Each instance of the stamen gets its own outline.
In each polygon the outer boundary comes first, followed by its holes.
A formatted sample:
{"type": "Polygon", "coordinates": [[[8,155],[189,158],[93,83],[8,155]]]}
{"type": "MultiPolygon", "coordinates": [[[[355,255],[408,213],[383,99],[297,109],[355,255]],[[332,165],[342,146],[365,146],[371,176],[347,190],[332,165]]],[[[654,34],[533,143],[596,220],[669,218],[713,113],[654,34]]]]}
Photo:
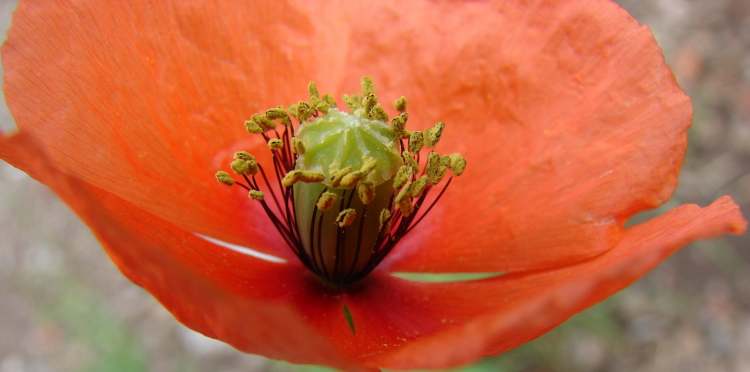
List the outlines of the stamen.
{"type": "Polygon", "coordinates": [[[252,199],[260,201],[264,200],[264,193],[258,190],[250,190],[248,194],[248,196],[252,199]]]}
{"type": "Polygon", "coordinates": [[[339,186],[343,188],[347,188],[347,189],[355,187],[364,175],[361,171],[354,171],[348,173],[342,177],[339,186]]]}
{"type": "Polygon", "coordinates": [[[418,153],[422,148],[424,144],[424,137],[422,132],[418,131],[413,131],[415,132],[410,133],[409,140],[409,151],[413,153],[418,153]]]}
{"type": "Polygon", "coordinates": [[[237,151],[239,152],[235,152],[234,155],[233,159],[239,159],[249,161],[255,161],[255,158],[249,153],[245,151],[237,151]]]}
{"type": "Polygon", "coordinates": [[[249,134],[261,134],[265,131],[264,130],[257,122],[251,119],[246,121],[245,122],[245,127],[249,134]]]}
{"type": "Polygon", "coordinates": [[[415,167],[409,165],[405,165],[400,167],[393,181],[393,186],[395,189],[399,189],[411,179],[414,175],[414,171],[415,167]]]}
{"type": "Polygon", "coordinates": [[[432,128],[428,129],[425,135],[425,146],[430,147],[434,147],[439,141],[442,135],[443,129],[445,128],[445,124],[442,122],[437,122],[432,128]]]}
{"type": "Polygon", "coordinates": [[[434,151],[422,155],[423,149],[436,146],[446,125],[440,121],[425,131],[407,131],[407,102],[405,97],[398,98],[393,105],[397,113],[388,124],[388,115],[380,103],[372,80],[363,77],[360,94],[342,97],[351,112],[340,111],[335,100],[328,94],[322,95],[313,82],[308,87],[308,99],[283,107],[273,107],[252,116],[245,124],[246,131],[261,137],[272,153],[272,162],[268,173],[249,152],[241,151],[235,153],[228,167],[239,177],[234,179],[227,171],[218,171],[215,176],[218,182],[230,186],[237,185],[246,191],[249,199],[260,204],[274,227],[302,264],[324,281],[342,288],[367,276],[380,263],[405,235],[418,225],[438,202],[452,181],[451,177],[439,187],[449,169],[454,176],[462,175],[467,162],[459,153],[443,156],[434,151]],[[440,189],[436,197],[432,191],[437,185],[440,189]],[[270,204],[265,199],[270,194],[270,204]]]}
{"type": "Polygon", "coordinates": [[[403,113],[406,111],[407,105],[406,97],[402,96],[401,97],[397,99],[394,103],[394,107],[398,112],[403,113]]]}
{"type": "Polygon", "coordinates": [[[292,137],[292,140],[293,150],[296,155],[304,155],[305,151],[304,146],[302,142],[299,138],[295,137],[292,137]]]}
{"type": "Polygon", "coordinates": [[[349,208],[340,212],[337,217],[336,220],[337,225],[341,228],[347,227],[351,225],[358,216],[356,209],[349,208]]]}
{"type": "Polygon", "coordinates": [[[344,177],[351,172],[351,167],[346,167],[342,169],[336,169],[334,168],[330,170],[331,175],[329,176],[329,180],[330,186],[335,188],[339,187],[344,177]]]}
{"type": "Polygon", "coordinates": [[[285,125],[290,125],[291,123],[290,117],[284,108],[280,107],[274,107],[276,108],[271,108],[266,111],[265,115],[268,119],[273,120],[280,120],[285,125]]]}
{"type": "Polygon", "coordinates": [[[274,122],[267,117],[263,114],[255,114],[252,118],[253,121],[260,127],[265,130],[273,130],[275,127],[274,122]]]}
{"type": "Polygon", "coordinates": [[[231,186],[234,184],[234,180],[232,178],[227,172],[223,171],[217,171],[215,175],[216,179],[221,183],[226,185],[231,186]]]}
{"type": "Polygon", "coordinates": [[[321,182],[325,177],[322,173],[310,171],[302,170],[294,170],[287,173],[284,177],[281,184],[285,187],[289,187],[299,182],[312,183],[321,182]]]}
{"type": "Polygon", "coordinates": [[[391,124],[392,129],[397,138],[403,138],[406,134],[405,128],[408,120],[408,112],[403,112],[398,115],[392,119],[391,124]]]}
{"type": "Polygon", "coordinates": [[[426,168],[426,172],[428,177],[428,182],[433,185],[437,184],[442,179],[446,172],[447,167],[445,163],[440,156],[440,155],[435,152],[430,152],[428,156],[426,168]]]}
{"type": "Polygon", "coordinates": [[[371,203],[375,197],[375,189],[372,183],[366,182],[362,182],[357,185],[357,190],[358,196],[362,203],[366,205],[371,203]]]}
{"type": "Polygon", "coordinates": [[[267,143],[270,150],[273,151],[281,150],[283,147],[283,141],[280,139],[276,138],[272,138],[267,143]]]}
{"type": "Polygon", "coordinates": [[[382,209],[379,218],[379,230],[389,229],[389,225],[388,224],[391,218],[391,212],[387,209],[382,209]]]}
{"type": "Polygon", "coordinates": [[[230,167],[233,171],[239,175],[251,175],[256,173],[258,169],[257,162],[253,159],[246,160],[244,159],[236,158],[231,162],[230,167]]]}
{"type": "Polygon", "coordinates": [[[454,175],[459,176],[464,172],[466,165],[466,161],[462,155],[457,153],[454,153],[449,156],[450,161],[449,166],[454,175]]]}
{"type": "Polygon", "coordinates": [[[428,183],[428,178],[427,176],[423,176],[418,179],[412,183],[409,189],[410,196],[414,198],[419,198],[424,191],[428,183]]]}
{"type": "Polygon", "coordinates": [[[337,194],[330,192],[323,192],[321,196],[318,199],[316,206],[319,210],[324,211],[331,209],[338,198],[337,194]]]}

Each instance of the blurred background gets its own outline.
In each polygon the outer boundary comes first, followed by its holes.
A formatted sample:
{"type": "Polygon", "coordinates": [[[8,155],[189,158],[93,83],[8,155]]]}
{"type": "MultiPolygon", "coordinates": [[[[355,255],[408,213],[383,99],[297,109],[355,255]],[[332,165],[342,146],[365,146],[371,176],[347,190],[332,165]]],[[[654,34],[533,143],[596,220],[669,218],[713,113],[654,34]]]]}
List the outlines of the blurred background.
{"type": "MultiPolygon", "coordinates": [[[[126,281],[109,261],[90,233],[54,195],[19,171],[2,162],[0,172],[0,372],[87,371],[135,372],[146,371],[307,371],[324,369],[291,365],[241,353],[182,327],[142,289],[126,281]]],[[[547,335],[512,352],[484,360],[460,371],[750,371],[750,236],[697,243],[679,253],[646,278],[603,303],[579,315],[547,335]]],[[[677,193],[668,208],[684,202],[706,203],[723,194],[732,194],[748,216],[750,203],[750,0],[623,0],[618,1],[643,23],[651,27],[678,79],[694,101],[695,121],[690,133],[690,147],[677,193]]],[[[4,36],[16,1],[0,0],[0,27],[4,36]]],[[[3,100],[0,109],[0,129],[6,130],[14,126],[3,100]]]]}

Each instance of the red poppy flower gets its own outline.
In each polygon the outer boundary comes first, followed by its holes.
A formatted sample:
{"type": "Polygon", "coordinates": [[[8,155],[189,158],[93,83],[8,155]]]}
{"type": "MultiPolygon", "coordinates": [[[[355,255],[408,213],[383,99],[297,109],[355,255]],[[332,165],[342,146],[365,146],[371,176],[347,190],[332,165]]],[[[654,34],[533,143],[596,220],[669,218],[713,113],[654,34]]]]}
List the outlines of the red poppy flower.
{"type": "Polygon", "coordinates": [[[633,282],[679,248],[695,240],[744,231],[746,224],[733,200],[724,196],[705,208],[686,204],[632,228],[624,225],[630,216],[665,203],[675,187],[691,118],[691,103],[678,87],[649,31],[611,1],[395,1],[367,2],[269,1],[233,2],[89,0],[72,3],[21,1],[2,52],[7,100],[20,130],[0,140],[0,157],[50,187],[86,221],[123,274],[158,298],[183,324],[244,351],[291,361],[351,368],[449,367],[507,350],[532,339],[633,282]],[[309,80],[337,94],[354,91],[362,75],[373,76],[384,101],[408,96],[411,127],[424,129],[440,118],[449,124],[440,148],[464,153],[469,166],[419,227],[405,237],[376,269],[355,286],[339,291],[320,284],[296,259],[257,202],[215,183],[213,173],[238,149],[263,152],[266,144],[249,137],[240,124],[253,112],[299,100],[309,80]],[[457,273],[461,272],[504,273],[481,280],[446,283],[420,283],[393,276],[393,272],[457,273]],[[261,256],[225,243],[248,247],[282,259],[268,261],[261,256]]]}

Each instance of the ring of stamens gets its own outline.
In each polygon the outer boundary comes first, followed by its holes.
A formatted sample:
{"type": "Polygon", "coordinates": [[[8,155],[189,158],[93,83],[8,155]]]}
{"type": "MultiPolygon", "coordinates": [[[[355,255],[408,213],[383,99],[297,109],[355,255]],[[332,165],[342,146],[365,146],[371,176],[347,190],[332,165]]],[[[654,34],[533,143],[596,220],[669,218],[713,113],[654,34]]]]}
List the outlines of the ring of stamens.
{"type": "Polygon", "coordinates": [[[407,131],[406,126],[408,119],[406,98],[402,97],[393,102],[397,115],[390,120],[378,100],[371,79],[363,78],[361,95],[342,97],[352,114],[341,112],[332,96],[320,94],[314,83],[309,83],[309,98],[285,108],[275,107],[254,115],[244,123],[247,132],[262,137],[272,155],[272,171],[264,168],[252,154],[244,151],[236,152],[229,166],[235,176],[225,171],[217,171],[216,178],[220,183],[245,189],[249,198],[260,204],[272,224],[301,263],[327,283],[343,287],[360,280],[373,271],[394,248],[402,238],[420,224],[444,194],[455,176],[462,175],[467,161],[459,154],[441,155],[434,151],[446,125],[440,121],[426,131],[407,131]],[[333,121],[345,116],[347,120],[365,122],[387,136],[391,140],[384,148],[382,142],[374,156],[360,156],[354,159],[337,159],[331,163],[352,164],[356,167],[316,163],[311,155],[305,158],[305,152],[317,145],[303,132],[326,120],[333,121]]]}

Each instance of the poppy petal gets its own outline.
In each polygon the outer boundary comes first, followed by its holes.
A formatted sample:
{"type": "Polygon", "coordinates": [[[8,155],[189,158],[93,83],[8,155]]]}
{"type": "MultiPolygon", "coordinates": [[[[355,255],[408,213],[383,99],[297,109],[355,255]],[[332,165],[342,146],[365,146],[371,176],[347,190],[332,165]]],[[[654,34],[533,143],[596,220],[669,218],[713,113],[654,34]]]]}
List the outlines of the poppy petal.
{"type": "Polygon", "coordinates": [[[235,193],[217,193],[209,175],[222,162],[214,155],[235,144],[242,133],[236,123],[256,109],[293,100],[310,77],[338,90],[350,90],[362,74],[372,74],[383,87],[386,99],[404,92],[411,100],[413,122],[427,124],[441,117],[460,130],[461,135],[446,135],[441,148],[465,152],[471,167],[424,224],[431,226],[400,245],[398,254],[405,256],[395,268],[404,271],[517,271],[572,263],[604,252],[622,237],[622,222],[632,213],[661,204],[672,192],[685,146],[685,131],[690,115],[689,101],[679,90],[649,32],[611,1],[574,1],[437,3],[433,2],[346,2],[324,8],[311,1],[290,6],[284,2],[202,4],[161,2],[155,5],[95,2],[62,8],[38,1],[20,4],[4,53],[9,104],[22,129],[31,131],[48,147],[57,166],[182,226],[211,236],[273,252],[283,250],[280,238],[257,225],[258,208],[235,193]],[[284,85],[273,85],[278,71],[284,71],[284,85]]]}
{"type": "Polygon", "coordinates": [[[50,187],[83,219],[102,244],[110,257],[124,275],[153,294],[176,318],[189,327],[210,337],[220,339],[246,351],[284,360],[333,365],[349,369],[357,367],[356,363],[344,357],[289,304],[288,297],[308,288],[298,285],[309,280],[305,268],[292,264],[270,263],[220,247],[138,208],[118,197],[75,178],[64,175],[49,163],[41,151],[35,158],[18,155],[19,150],[40,149],[33,138],[23,133],[0,140],[0,154],[3,158],[20,159],[27,172],[50,187]]]}
{"type": "Polygon", "coordinates": [[[118,197],[61,173],[52,167],[32,138],[22,133],[0,141],[0,156],[10,159],[21,159],[23,168],[53,188],[91,227],[113,260],[126,276],[149,291],[184,324],[209,336],[223,340],[242,350],[297,362],[325,364],[350,369],[381,368],[447,367],[470,361],[479,356],[502,352],[545,332],[577,312],[605,298],[638,278],[675,250],[691,241],[729,232],[740,233],[747,227],[736,205],[726,197],[703,209],[693,206],[684,206],[646,223],[629,229],[618,247],[595,259],[576,265],[544,272],[510,274],[495,278],[470,282],[430,284],[405,281],[380,270],[359,287],[346,294],[329,293],[300,266],[269,263],[219,247],[133,206],[118,197]],[[18,151],[39,150],[36,158],[19,156],[18,151]],[[342,310],[345,304],[353,322],[351,328],[342,310]]]}
{"type": "Polygon", "coordinates": [[[746,223],[738,208],[730,198],[724,196],[706,208],[690,205],[680,207],[648,222],[628,229],[619,245],[603,255],[576,265],[548,271],[510,274],[497,278],[472,282],[459,282],[450,284],[400,283],[395,278],[390,282],[382,282],[366,293],[352,296],[347,301],[357,325],[357,337],[350,342],[362,342],[358,347],[365,364],[387,368],[444,368],[470,362],[481,356],[498,354],[540,336],[577,313],[603,300],[637,280],[677,250],[693,241],[730,233],[740,234],[746,230],[746,223]]]}
{"type": "Polygon", "coordinates": [[[2,51],[7,102],[20,130],[33,137],[48,154],[54,168],[114,194],[188,230],[273,253],[286,250],[274,230],[265,228],[266,215],[241,192],[228,192],[212,178],[218,167],[228,167],[228,158],[237,147],[253,150],[262,143],[244,144],[239,139],[249,137],[241,127],[244,120],[258,110],[301,98],[311,73],[304,61],[311,59],[309,48],[286,46],[289,40],[303,40],[311,20],[282,1],[237,2],[139,1],[98,1],[54,2],[21,1],[13,17],[12,26],[2,51]]]}
{"type": "Polygon", "coordinates": [[[342,91],[354,89],[361,74],[372,74],[386,103],[404,93],[409,101],[409,126],[427,126],[441,119],[448,124],[438,149],[445,152],[462,152],[468,160],[467,172],[453,182],[442,200],[410,239],[403,241],[390,258],[398,271],[483,272],[532,270],[574,263],[601,254],[615,246],[624,234],[624,221],[635,213],[661,205],[673,192],[686,146],[686,132],[691,120],[691,101],[678,87],[651,33],[611,0],[529,1],[440,2],[414,1],[352,2],[325,10],[316,26],[330,58],[320,78],[330,77],[329,86],[341,86],[342,91]]]}
{"type": "Polygon", "coordinates": [[[632,283],[680,248],[695,240],[708,238],[728,233],[741,234],[748,227],[737,205],[728,197],[722,197],[706,208],[691,205],[680,207],[644,224],[629,229],[618,246],[602,256],[575,266],[536,274],[510,275],[495,282],[479,283],[475,289],[458,285],[453,291],[454,297],[447,295],[443,299],[446,305],[469,302],[473,299],[474,304],[455,311],[460,314],[472,307],[486,309],[489,313],[447,332],[411,344],[398,353],[387,357],[381,363],[385,365],[412,365],[420,355],[441,355],[429,361],[430,365],[450,365],[467,362],[477,357],[472,352],[487,355],[500,353],[533,339],[550,330],[576,313],[603,300],[632,283]],[[447,347],[449,340],[459,340],[467,349],[447,347]]]}

